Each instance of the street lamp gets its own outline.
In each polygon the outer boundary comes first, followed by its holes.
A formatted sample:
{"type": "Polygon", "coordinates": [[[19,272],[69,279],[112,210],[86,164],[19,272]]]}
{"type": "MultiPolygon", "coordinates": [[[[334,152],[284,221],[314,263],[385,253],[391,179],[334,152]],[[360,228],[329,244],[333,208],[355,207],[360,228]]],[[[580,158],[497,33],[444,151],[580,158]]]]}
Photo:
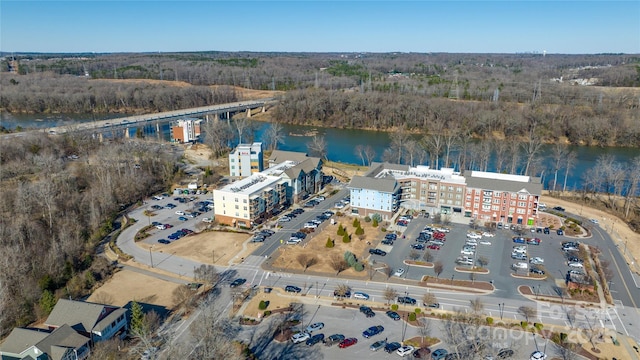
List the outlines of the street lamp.
{"type": "Polygon", "coordinates": [[[453,282],[455,274],[452,274],[451,281],[451,285],[453,285],[453,282]]]}
{"type": "Polygon", "coordinates": [[[151,245],[149,249],[150,258],[151,268],[153,268],[154,267],[153,263],[152,252],[153,245],[151,245]]]}
{"type": "Polygon", "coordinates": [[[503,303],[498,303],[500,313],[500,317],[501,321],[503,320],[503,316],[504,308],[505,304],[503,303]]]}

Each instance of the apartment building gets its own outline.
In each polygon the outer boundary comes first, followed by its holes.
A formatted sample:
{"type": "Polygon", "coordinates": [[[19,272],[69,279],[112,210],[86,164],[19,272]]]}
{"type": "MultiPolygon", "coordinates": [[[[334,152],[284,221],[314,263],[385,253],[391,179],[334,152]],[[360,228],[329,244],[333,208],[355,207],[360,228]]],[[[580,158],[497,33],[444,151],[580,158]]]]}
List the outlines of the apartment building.
{"type": "Polygon", "coordinates": [[[247,177],[253,174],[263,171],[263,150],[261,142],[255,142],[251,144],[239,144],[229,155],[229,162],[230,176],[235,177],[247,177]]]}
{"type": "Polygon", "coordinates": [[[389,220],[398,209],[401,189],[399,184],[394,178],[379,178],[363,176],[354,176],[348,186],[350,190],[350,201],[352,209],[352,214],[356,214],[362,216],[370,216],[374,214],[380,214],[384,220],[389,220]]]}
{"type": "Polygon", "coordinates": [[[463,174],[467,182],[465,197],[465,216],[488,222],[529,226],[534,226],[538,215],[538,205],[542,190],[541,179],[536,177],[475,171],[467,171],[463,174]]]}
{"type": "Polygon", "coordinates": [[[198,140],[201,134],[201,127],[200,125],[202,121],[201,119],[180,119],[171,125],[171,138],[173,142],[184,143],[194,142],[198,140]]]}

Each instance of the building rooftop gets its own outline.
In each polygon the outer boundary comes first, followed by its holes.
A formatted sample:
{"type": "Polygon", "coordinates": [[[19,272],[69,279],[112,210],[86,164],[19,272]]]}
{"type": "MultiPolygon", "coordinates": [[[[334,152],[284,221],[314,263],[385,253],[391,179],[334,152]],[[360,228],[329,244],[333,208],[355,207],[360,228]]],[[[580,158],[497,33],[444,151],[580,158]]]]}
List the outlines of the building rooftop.
{"type": "Polygon", "coordinates": [[[397,181],[393,178],[377,178],[362,176],[354,176],[348,186],[348,188],[365,189],[375,190],[377,191],[389,193],[394,193],[398,186],[397,181]]]}
{"type": "Polygon", "coordinates": [[[510,192],[520,192],[524,191],[533,194],[542,194],[542,186],[540,178],[520,175],[505,174],[474,171],[465,171],[464,175],[466,179],[468,188],[489,189],[510,192]]]}
{"type": "Polygon", "coordinates": [[[277,176],[271,176],[258,173],[232,183],[227,185],[222,188],[214,191],[219,191],[237,194],[250,195],[256,192],[281,180],[281,178],[277,176]]]}
{"type": "Polygon", "coordinates": [[[277,163],[275,164],[281,163],[285,161],[292,161],[301,162],[308,158],[307,153],[288,151],[278,150],[274,150],[271,154],[269,158],[269,163],[277,163]]]}
{"type": "Polygon", "coordinates": [[[377,173],[376,178],[382,178],[391,177],[397,180],[410,179],[417,178],[437,180],[452,183],[465,184],[465,178],[457,172],[455,172],[453,168],[431,169],[427,166],[420,165],[416,167],[395,168],[390,168],[386,166],[377,173]]]}
{"type": "MultiPolygon", "coordinates": [[[[45,322],[46,325],[58,327],[63,325],[68,324],[78,331],[83,331],[90,333],[102,319],[112,312],[121,308],[113,306],[80,301],[69,300],[60,298],[51,313],[45,322]]],[[[121,313],[127,310],[122,309],[121,313]]]]}

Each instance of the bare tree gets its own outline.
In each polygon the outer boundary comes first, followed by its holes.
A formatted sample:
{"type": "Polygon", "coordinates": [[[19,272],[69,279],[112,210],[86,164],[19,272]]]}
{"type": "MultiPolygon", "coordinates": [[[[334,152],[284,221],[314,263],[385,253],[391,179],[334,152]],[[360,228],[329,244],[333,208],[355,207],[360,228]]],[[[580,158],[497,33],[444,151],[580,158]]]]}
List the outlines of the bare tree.
{"type": "Polygon", "coordinates": [[[434,257],[432,253],[428,250],[426,250],[423,255],[422,257],[424,261],[429,262],[431,262],[432,261],[434,257]]]}
{"type": "Polygon", "coordinates": [[[420,256],[419,252],[414,249],[412,249],[408,255],[409,259],[416,261],[420,256]]]}
{"type": "Polygon", "coordinates": [[[366,165],[365,160],[364,149],[364,145],[360,144],[358,144],[354,149],[354,154],[360,157],[362,162],[363,167],[364,166],[366,165]]]}
{"type": "Polygon", "coordinates": [[[265,140],[268,144],[268,149],[272,151],[277,149],[277,145],[285,143],[284,142],[285,137],[283,133],[283,126],[279,123],[275,122],[270,124],[270,126],[265,130],[264,134],[265,140]]]}
{"type": "Polygon", "coordinates": [[[319,157],[322,159],[326,160],[327,152],[327,143],[324,136],[319,136],[315,135],[307,145],[309,151],[311,156],[319,157]]]}
{"type": "Polygon", "coordinates": [[[418,323],[418,330],[422,339],[421,340],[421,345],[425,347],[425,339],[431,335],[432,328],[432,324],[431,320],[427,317],[420,317],[418,323]]]}
{"type": "Polygon", "coordinates": [[[238,136],[238,143],[242,144],[243,142],[243,136],[245,136],[248,128],[250,124],[249,123],[249,119],[245,117],[241,117],[233,120],[234,124],[235,125],[238,136]]]}
{"type": "Polygon", "coordinates": [[[434,267],[433,268],[437,278],[439,278],[440,274],[443,272],[444,268],[444,267],[441,261],[440,262],[439,260],[434,263],[434,267]]]}
{"type": "Polygon", "coordinates": [[[387,279],[390,278],[393,273],[393,269],[388,265],[384,265],[386,266],[383,269],[383,274],[386,275],[387,279]]]}
{"type": "Polygon", "coordinates": [[[636,194],[640,185],[640,156],[636,156],[627,166],[628,180],[628,187],[625,198],[624,209],[625,218],[629,219],[629,215],[632,208],[632,203],[637,202],[637,197],[633,194],[636,194]]]}
{"type": "Polygon", "coordinates": [[[394,300],[398,295],[398,291],[392,288],[386,288],[383,294],[384,297],[387,303],[387,304],[394,300]]]}
{"type": "Polygon", "coordinates": [[[318,263],[319,260],[317,256],[313,255],[309,255],[304,253],[302,253],[297,256],[297,260],[299,264],[303,267],[305,272],[310,267],[318,263]]]}
{"type": "Polygon", "coordinates": [[[337,286],[334,292],[334,295],[340,297],[346,297],[347,293],[348,293],[352,290],[351,289],[347,284],[341,284],[337,286]]]}
{"type": "Polygon", "coordinates": [[[480,298],[476,298],[471,300],[470,301],[470,307],[473,313],[477,315],[483,311],[484,309],[484,304],[480,298]]]}
{"type": "Polygon", "coordinates": [[[374,148],[370,145],[365,145],[364,150],[364,155],[366,159],[366,165],[371,165],[371,164],[375,157],[376,156],[376,152],[374,148]]]}
{"type": "Polygon", "coordinates": [[[529,175],[529,171],[539,152],[544,144],[541,136],[537,133],[536,129],[536,125],[535,123],[530,126],[528,134],[528,138],[526,142],[522,145],[526,159],[526,163],[524,171],[524,175],[529,175]]]}
{"type": "Polygon", "coordinates": [[[348,264],[344,258],[345,257],[338,255],[340,254],[332,254],[329,259],[329,263],[332,269],[336,271],[336,275],[350,267],[348,265],[348,264]]]}
{"type": "Polygon", "coordinates": [[[487,257],[485,256],[480,256],[479,258],[478,256],[477,262],[480,267],[484,267],[488,265],[489,261],[487,257]]]}
{"type": "Polygon", "coordinates": [[[518,309],[518,313],[522,315],[528,323],[530,318],[532,318],[536,317],[537,313],[536,309],[532,307],[528,306],[520,306],[518,309]]]}
{"type": "Polygon", "coordinates": [[[563,187],[563,192],[566,192],[567,184],[568,174],[570,171],[575,165],[575,161],[577,157],[576,153],[574,151],[570,151],[566,154],[565,159],[565,167],[564,165],[565,171],[563,187]]]}
{"type": "Polygon", "coordinates": [[[207,265],[203,264],[198,267],[194,268],[194,276],[197,281],[201,281],[210,286],[215,286],[221,277],[213,265],[207,265]]]}
{"type": "Polygon", "coordinates": [[[433,294],[434,293],[428,292],[424,294],[422,298],[423,305],[428,306],[431,304],[433,304],[437,303],[437,299],[435,295],[433,294]]]}

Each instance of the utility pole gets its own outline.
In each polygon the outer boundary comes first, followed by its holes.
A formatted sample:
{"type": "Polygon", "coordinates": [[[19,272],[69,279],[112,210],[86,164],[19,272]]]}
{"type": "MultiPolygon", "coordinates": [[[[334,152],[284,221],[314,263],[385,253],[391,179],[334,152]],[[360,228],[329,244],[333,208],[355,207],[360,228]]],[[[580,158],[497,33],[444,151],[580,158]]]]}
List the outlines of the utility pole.
{"type": "Polygon", "coordinates": [[[153,244],[149,249],[150,258],[151,268],[154,268],[152,254],[152,252],[153,244]]]}

